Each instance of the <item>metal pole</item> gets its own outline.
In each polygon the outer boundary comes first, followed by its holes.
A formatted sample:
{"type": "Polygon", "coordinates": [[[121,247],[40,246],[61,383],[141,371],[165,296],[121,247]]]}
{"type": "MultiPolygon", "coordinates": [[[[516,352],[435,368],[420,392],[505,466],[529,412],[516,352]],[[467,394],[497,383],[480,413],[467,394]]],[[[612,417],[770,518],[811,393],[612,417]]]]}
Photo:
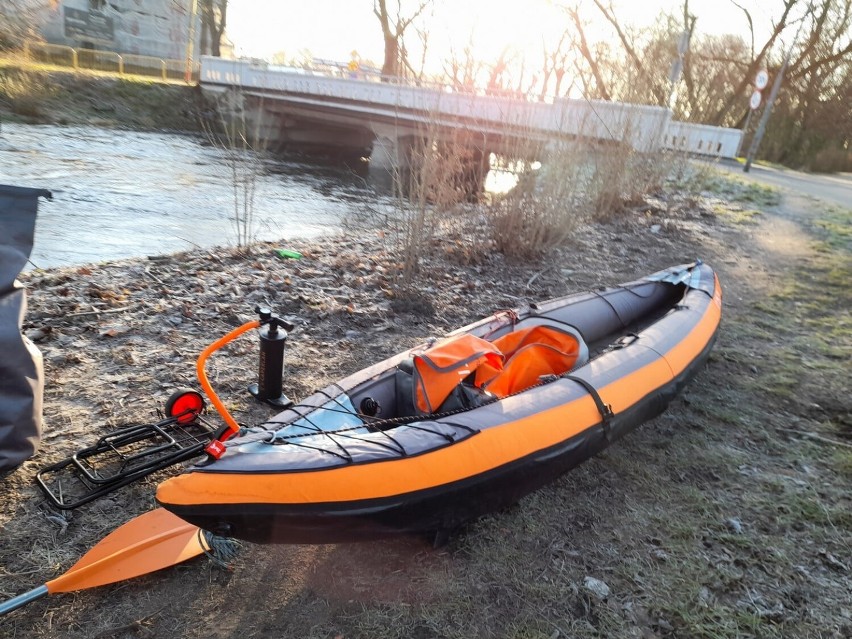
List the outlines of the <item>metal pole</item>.
{"type": "Polygon", "coordinates": [[[193,50],[195,34],[195,26],[197,10],[197,0],[190,0],[190,12],[188,30],[188,37],[186,49],[186,57],[184,78],[186,83],[189,84],[192,78],[192,70],[193,50]]]}
{"type": "Polygon", "coordinates": [[[805,17],[803,16],[795,37],[786,54],[782,65],[776,76],[772,89],[769,96],[756,132],[749,149],[748,155],[743,169],[746,173],[750,171],[751,165],[754,157],[758,149],[765,131],[766,125],[772,110],[773,104],[779,91],[792,52],[793,46],[798,39],[799,34],[804,24],[805,17]]]}
{"type": "Polygon", "coordinates": [[[742,149],[742,145],[748,132],[750,125],[750,121],[755,110],[750,108],[747,117],[746,121],[742,130],[743,131],[743,135],[738,146],[737,150],[735,154],[735,158],[740,157],[740,153],[742,149]]]}
{"type": "Polygon", "coordinates": [[[33,601],[49,594],[48,588],[45,584],[6,601],[0,602],[0,615],[4,615],[33,601]]]}
{"type": "Polygon", "coordinates": [[[678,84],[681,77],[684,66],[684,58],[689,49],[692,34],[697,20],[696,16],[685,16],[685,29],[680,35],[677,47],[678,58],[674,62],[670,71],[670,82],[669,93],[666,105],[672,111],[677,91],[678,84]]]}

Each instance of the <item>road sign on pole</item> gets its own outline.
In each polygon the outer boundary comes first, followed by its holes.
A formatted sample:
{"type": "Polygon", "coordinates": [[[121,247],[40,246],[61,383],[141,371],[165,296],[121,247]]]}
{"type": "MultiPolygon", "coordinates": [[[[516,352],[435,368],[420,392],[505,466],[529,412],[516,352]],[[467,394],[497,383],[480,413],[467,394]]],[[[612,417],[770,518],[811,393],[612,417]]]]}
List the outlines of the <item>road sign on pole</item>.
{"type": "Polygon", "coordinates": [[[750,98],[749,105],[752,110],[756,110],[761,105],[762,99],[762,94],[760,90],[755,90],[750,98]]]}
{"type": "Polygon", "coordinates": [[[753,159],[756,154],[765,131],[766,125],[771,113],[774,102],[777,96],[786,70],[788,66],[792,51],[792,46],[797,40],[805,21],[806,20],[802,20],[790,46],[787,50],[782,64],[774,79],[773,85],[755,135],[751,143],[743,169],[744,172],[749,172],[753,159]]]}
{"type": "Polygon", "coordinates": [[[769,77],[768,73],[766,69],[762,69],[757,72],[754,85],[757,90],[761,90],[765,88],[768,84],[769,77]]]}

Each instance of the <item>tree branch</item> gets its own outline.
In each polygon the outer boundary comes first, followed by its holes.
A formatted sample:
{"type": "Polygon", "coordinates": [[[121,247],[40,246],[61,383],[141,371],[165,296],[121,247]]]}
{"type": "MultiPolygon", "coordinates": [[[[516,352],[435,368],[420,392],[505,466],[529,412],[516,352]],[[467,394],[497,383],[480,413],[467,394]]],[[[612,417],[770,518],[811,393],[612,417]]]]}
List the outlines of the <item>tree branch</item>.
{"type": "Polygon", "coordinates": [[[644,78],[659,105],[665,105],[667,101],[667,96],[654,81],[644,66],[640,57],[630,43],[625,33],[618,22],[611,5],[608,9],[598,0],[592,0],[608,22],[613,26],[624,49],[634,66],[644,78]]]}
{"type": "MultiPolygon", "coordinates": [[[[591,71],[595,79],[595,82],[602,99],[609,101],[612,99],[603,78],[597,60],[589,48],[585,35],[583,26],[580,19],[577,6],[566,10],[573,20],[576,27],[579,38],[580,53],[588,63],[591,71]]],[[[587,84],[584,79],[583,83],[587,89],[587,84]]]]}
{"type": "MultiPolygon", "coordinates": [[[[687,101],[690,114],[697,109],[695,86],[692,75],[691,52],[689,46],[683,55],[683,67],[682,71],[684,78],[684,82],[687,88],[687,101]]],[[[684,30],[688,35],[688,42],[691,41],[693,31],[695,26],[696,17],[689,14],[688,0],[684,0],[683,12],[684,26],[684,30]]]]}
{"type": "Polygon", "coordinates": [[[732,4],[743,11],[745,15],[748,22],[750,35],[750,45],[751,58],[754,59],[754,54],[755,42],[753,21],[750,12],[746,8],[739,4],[734,0],[729,0],[732,4]]]}
{"type": "Polygon", "coordinates": [[[736,102],[740,100],[746,89],[752,81],[755,74],[762,64],[765,57],[779,36],[787,26],[787,20],[791,10],[798,0],[784,0],[784,11],[778,22],[773,24],[773,31],[759,53],[751,61],[742,79],[707,124],[720,125],[736,102]]]}

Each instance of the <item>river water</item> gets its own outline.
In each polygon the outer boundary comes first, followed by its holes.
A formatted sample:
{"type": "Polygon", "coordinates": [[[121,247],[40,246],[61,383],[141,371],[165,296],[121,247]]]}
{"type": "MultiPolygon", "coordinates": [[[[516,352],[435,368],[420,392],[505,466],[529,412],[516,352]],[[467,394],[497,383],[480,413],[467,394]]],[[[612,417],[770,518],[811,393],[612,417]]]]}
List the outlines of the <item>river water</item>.
{"type": "MultiPolygon", "coordinates": [[[[206,144],[203,137],[68,126],[2,124],[0,131],[0,184],[50,189],[54,200],[40,202],[31,264],[39,268],[82,264],[121,258],[165,254],[197,247],[234,246],[237,238],[234,222],[234,182],[226,151],[206,144]]],[[[285,247],[288,239],[312,237],[337,230],[346,216],[388,202],[381,188],[348,168],[283,159],[265,159],[248,171],[257,190],[253,201],[254,240],[279,242],[285,247]]],[[[245,163],[237,167],[245,174],[245,163]]]]}

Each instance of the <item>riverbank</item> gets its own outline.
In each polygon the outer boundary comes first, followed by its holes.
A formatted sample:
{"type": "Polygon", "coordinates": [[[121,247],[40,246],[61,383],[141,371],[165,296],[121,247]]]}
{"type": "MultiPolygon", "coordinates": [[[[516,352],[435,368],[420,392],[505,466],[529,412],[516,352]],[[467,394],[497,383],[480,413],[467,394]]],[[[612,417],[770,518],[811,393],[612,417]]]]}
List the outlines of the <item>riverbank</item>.
{"type": "Polygon", "coordinates": [[[111,76],[94,72],[50,70],[40,69],[32,65],[23,66],[14,60],[0,59],[0,121],[36,124],[83,125],[151,131],[200,131],[202,126],[200,115],[207,107],[199,88],[178,83],[164,83],[138,76],[111,76]]]}
{"type": "MultiPolygon", "coordinates": [[[[194,386],[192,364],[202,347],[252,316],[253,306],[265,302],[297,323],[286,350],[285,392],[297,398],[399,350],[499,309],[623,281],[699,256],[717,269],[724,291],[723,327],[709,362],[666,413],[517,506],[474,522],[437,552],[417,537],[354,545],[279,547],[244,546],[228,572],[202,560],[133,581],[71,595],[56,595],[0,619],[0,635],[35,637],[507,637],[847,637],[852,629],[852,450],[848,362],[852,352],[850,247],[834,211],[814,212],[815,204],[744,189],[726,191],[735,202],[671,188],[633,206],[619,219],[579,228],[570,244],[535,263],[511,263],[456,229],[434,240],[416,284],[417,296],[399,297],[390,284],[402,261],[385,233],[370,230],[287,244],[304,255],[300,260],[281,259],[270,244],[255,245],[251,252],[199,250],[158,258],[31,272],[24,277],[31,301],[24,330],[38,343],[46,361],[45,438],[41,453],[2,481],[0,598],[19,593],[60,574],[110,529],[153,506],[153,488],[170,470],[68,514],[49,508],[33,483],[34,472],[122,424],[155,419],[155,410],[176,386],[194,386]]],[[[256,369],[256,342],[248,336],[213,358],[210,377],[240,422],[251,423],[270,415],[244,392],[256,369]]]]}

